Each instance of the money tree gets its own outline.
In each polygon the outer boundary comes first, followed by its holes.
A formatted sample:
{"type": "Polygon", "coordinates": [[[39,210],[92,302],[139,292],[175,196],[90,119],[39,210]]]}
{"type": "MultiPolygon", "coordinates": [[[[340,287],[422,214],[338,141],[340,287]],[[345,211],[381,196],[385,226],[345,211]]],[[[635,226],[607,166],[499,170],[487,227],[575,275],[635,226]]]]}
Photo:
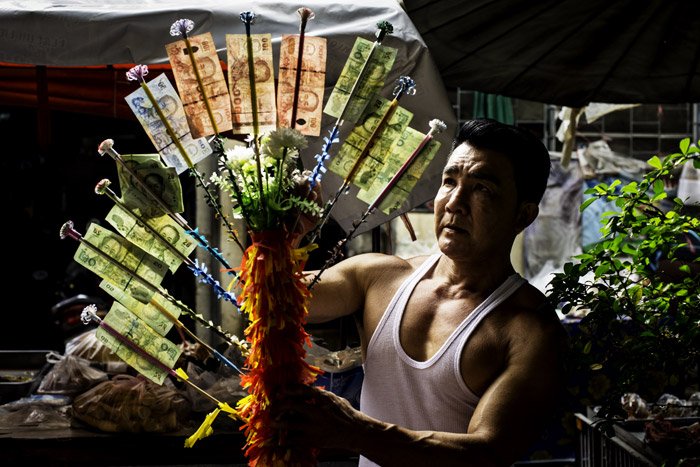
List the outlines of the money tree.
{"type": "Polygon", "coordinates": [[[652,402],[666,392],[682,397],[697,384],[700,349],[700,257],[692,242],[700,231],[700,220],[689,213],[682,199],[669,199],[664,185],[686,162],[700,167],[698,146],[685,139],[680,142],[680,151],[662,158],[655,156],[648,160],[650,169],[641,180],[623,186],[619,180],[609,184],[599,184],[585,192],[592,196],[581,205],[581,212],[598,199],[612,201],[619,210],[603,213],[602,240],[566,264],[562,272],[555,274],[549,285],[548,296],[566,314],[575,309],[585,315],[571,337],[572,353],[569,361],[572,378],[572,395],[584,406],[601,406],[597,415],[609,419],[624,415],[620,402],[623,393],[633,392],[652,402]]]}

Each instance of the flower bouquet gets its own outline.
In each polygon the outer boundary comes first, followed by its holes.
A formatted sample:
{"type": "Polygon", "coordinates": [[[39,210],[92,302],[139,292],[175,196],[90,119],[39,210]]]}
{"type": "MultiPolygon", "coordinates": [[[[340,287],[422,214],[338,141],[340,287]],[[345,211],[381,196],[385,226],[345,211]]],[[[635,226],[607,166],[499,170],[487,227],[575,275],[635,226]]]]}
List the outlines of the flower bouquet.
{"type": "Polygon", "coordinates": [[[241,378],[242,385],[250,394],[239,402],[237,410],[243,420],[247,441],[246,455],[253,465],[314,465],[314,452],[282,445],[284,433],[276,433],[272,426],[269,406],[288,384],[312,384],[321,370],[306,363],[304,344],[310,344],[309,336],[304,329],[309,292],[302,280],[302,272],[310,247],[295,249],[293,244],[297,237],[294,230],[300,216],[318,217],[322,211],[309,195],[308,173],[301,173],[297,166],[299,151],[307,146],[305,136],[292,128],[278,128],[262,136],[259,143],[250,138],[248,146],[229,149],[220,161],[219,172],[212,175],[211,180],[230,196],[234,203],[234,214],[246,220],[252,243],[244,252],[240,270],[241,291],[238,296],[242,311],[250,323],[244,332],[250,348],[245,364],[247,371],[241,378]]]}

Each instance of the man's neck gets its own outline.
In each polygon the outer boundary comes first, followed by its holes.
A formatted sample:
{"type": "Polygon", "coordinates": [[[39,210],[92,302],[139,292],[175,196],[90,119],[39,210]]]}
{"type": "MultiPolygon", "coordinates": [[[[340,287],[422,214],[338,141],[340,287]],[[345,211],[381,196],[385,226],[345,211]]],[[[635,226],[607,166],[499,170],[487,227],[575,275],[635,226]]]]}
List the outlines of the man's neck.
{"type": "Polygon", "coordinates": [[[499,286],[511,275],[515,273],[514,269],[509,258],[500,260],[494,259],[486,263],[480,261],[479,263],[468,261],[456,261],[444,255],[442,255],[435,269],[435,278],[443,280],[447,285],[458,290],[462,290],[468,293],[489,293],[494,290],[499,286]]]}

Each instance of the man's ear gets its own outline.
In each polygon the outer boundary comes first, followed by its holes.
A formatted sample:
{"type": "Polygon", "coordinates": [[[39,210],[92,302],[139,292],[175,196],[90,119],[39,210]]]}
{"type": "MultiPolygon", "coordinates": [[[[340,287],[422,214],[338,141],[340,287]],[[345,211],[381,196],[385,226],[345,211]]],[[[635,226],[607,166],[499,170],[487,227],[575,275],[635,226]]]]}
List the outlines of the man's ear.
{"type": "Polygon", "coordinates": [[[516,221],[516,225],[518,233],[523,230],[533,222],[539,213],[539,208],[537,203],[531,202],[522,202],[519,208],[518,216],[516,221]]]}

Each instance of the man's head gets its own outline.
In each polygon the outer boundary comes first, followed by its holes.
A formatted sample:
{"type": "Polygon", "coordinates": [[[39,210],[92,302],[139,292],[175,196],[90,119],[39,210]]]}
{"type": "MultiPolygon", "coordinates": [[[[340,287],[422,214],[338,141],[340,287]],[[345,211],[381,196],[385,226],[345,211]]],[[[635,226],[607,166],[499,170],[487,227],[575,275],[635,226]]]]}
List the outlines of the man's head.
{"type": "Polygon", "coordinates": [[[549,170],[549,154],[545,147],[533,136],[514,127],[491,120],[474,120],[466,123],[461,129],[443,171],[441,186],[436,195],[434,205],[436,234],[439,247],[444,254],[454,259],[459,259],[496,262],[502,264],[509,259],[511,245],[517,234],[530,224],[538,215],[538,204],[546,187],[549,170]]]}
{"type": "Polygon", "coordinates": [[[511,161],[514,171],[517,192],[519,201],[528,201],[538,204],[541,200],[547,185],[551,165],[549,152],[542,142],[532,134],[525,130],[490,119],[474,119],[466,122],[461,128],[453,144],[453,150],[464,142],[477,149],[486,149],[501,153],[511,161]]]}

